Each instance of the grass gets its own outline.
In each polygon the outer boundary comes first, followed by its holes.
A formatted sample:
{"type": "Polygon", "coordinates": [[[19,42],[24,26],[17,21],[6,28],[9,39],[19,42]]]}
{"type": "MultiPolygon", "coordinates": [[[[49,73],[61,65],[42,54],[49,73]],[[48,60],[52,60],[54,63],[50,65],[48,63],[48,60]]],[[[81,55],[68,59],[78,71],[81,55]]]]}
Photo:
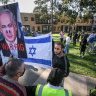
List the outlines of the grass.
{"type": "MultiPolygon", "coordinates": [[[[79,42],[77,42],[75,47],[73,46],[73,42],[71,42],[69,46],[69,53],[71,53],[66,56],[68,57],[70,64],[70,71],[75,73],[83,75],[92,77],[96,78],[96,66],[93,64],[96,63],[96,54],[94,55],[93,55],[89,53],[89,55],[87,55],[85,54],[84,58],[79,57],[80,53],[79,46],[79,42]]],[[[54,42],[55,41],[56,42],[60,41],[60,39],[58,38],[60,38],[59,34],[52,34],[54,42]]],[[[66,38],[67,34],[66,35],[65,33],[64,38],[66,38]]]]}

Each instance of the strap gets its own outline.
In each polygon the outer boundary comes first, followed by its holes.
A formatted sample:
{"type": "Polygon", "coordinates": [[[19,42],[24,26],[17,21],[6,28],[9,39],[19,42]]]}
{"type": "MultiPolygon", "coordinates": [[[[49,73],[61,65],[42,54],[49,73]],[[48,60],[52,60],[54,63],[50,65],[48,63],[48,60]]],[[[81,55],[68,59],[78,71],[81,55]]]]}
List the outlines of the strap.
{"type": "Polygon", "coordinates": [[[39,89],[38,96],[42,96],[42,91],[44,86],[42,84],[39,89]]]}
{"type": "Polygon", "coordinates": [[[65,54],[64,55],[65,66],[65,71],[67,75],[67,65],[68,67],[67,63],[67,59],[65,54]]]}
{"type": "Polygon", "coordinates": [[[66,63],[67,65],[66,55],[64,54],[65,65],[66,63]]]}
{"type": "Polygon", "coordinates": [[[65,96],[69,96],[68,90],[64,89],[65,91],[65,96]]]}

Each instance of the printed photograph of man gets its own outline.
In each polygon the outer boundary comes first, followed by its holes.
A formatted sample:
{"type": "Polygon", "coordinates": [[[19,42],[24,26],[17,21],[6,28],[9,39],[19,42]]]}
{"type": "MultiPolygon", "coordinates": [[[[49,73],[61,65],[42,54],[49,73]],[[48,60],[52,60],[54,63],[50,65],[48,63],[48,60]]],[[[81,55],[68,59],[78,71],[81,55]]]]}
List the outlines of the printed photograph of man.
{"type": "Polygon", "coordinates": [[[4,38],[4,39],[0,41],[0,52],[2,58],[3,58],[2,62],[3,60],[3,64],[7,61],[3,59],[7,59],[10,55],[11,54],[14,56],[12,57],[19,58],[27,58],[26,47],[25,49],[25,44],[24,40],[23,40],[20,38],[18,38],[17,33],[18,29],[17,22],[15,20],[13,13],[8,9],[2,9],[4,10],[0,10],[0,32],[3,34],[4,38]]]}

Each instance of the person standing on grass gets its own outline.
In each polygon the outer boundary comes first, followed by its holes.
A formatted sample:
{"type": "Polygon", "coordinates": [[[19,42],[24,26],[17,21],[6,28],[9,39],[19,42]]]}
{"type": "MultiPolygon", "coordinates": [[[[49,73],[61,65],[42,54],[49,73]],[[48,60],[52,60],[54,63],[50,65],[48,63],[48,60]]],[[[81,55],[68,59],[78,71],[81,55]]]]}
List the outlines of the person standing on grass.
{"type": "Polygon", "coordinates": [[[65,53],[69,54],[69,45],[71,41],[70,38],[70,34],[68,34],[68,36],[66,38],[66,47],[64,51],[65,53]]]}
{"type": "Polygon", "coordinates": [[[82,31],[81,36],[81,41],[82,39],[85,35],[84,31],[82,31]]]}
{"type": "Polygon", "coordinates": [[[61,44],[63,41],[65,32],[62,31],[59,33],[60,35],[61,44]]]}
{"type": "Polygon", "coordinates": [[[86,54],[88,54],[88,51],[92,53],[93,55],[93,47],[94,35],[95,37],[94,32],[91,34],[90,34],[87,40],[89,44],[87,50],[86,49],[86,54]]]}
{"type": "Polygon", "coordinates": [[[82,58],[84,58],[85,50],[86,50],[87,40],[85,35],[84,38],[83,36],[80,42],[80,58],[83,51],[83,55],[82,58]]]}

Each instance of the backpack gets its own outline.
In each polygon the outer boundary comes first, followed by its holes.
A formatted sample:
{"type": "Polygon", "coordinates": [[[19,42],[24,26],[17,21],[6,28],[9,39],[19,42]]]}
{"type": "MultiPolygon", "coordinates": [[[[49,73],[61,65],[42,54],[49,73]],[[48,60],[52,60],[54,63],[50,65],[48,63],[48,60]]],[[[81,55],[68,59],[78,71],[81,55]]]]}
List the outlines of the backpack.
{"type": "Polygon", "coordinates": [[[92,43],[94,39],[94,37],[90,37],[92,38],[89,38],[89,42],[92,43]]]}

